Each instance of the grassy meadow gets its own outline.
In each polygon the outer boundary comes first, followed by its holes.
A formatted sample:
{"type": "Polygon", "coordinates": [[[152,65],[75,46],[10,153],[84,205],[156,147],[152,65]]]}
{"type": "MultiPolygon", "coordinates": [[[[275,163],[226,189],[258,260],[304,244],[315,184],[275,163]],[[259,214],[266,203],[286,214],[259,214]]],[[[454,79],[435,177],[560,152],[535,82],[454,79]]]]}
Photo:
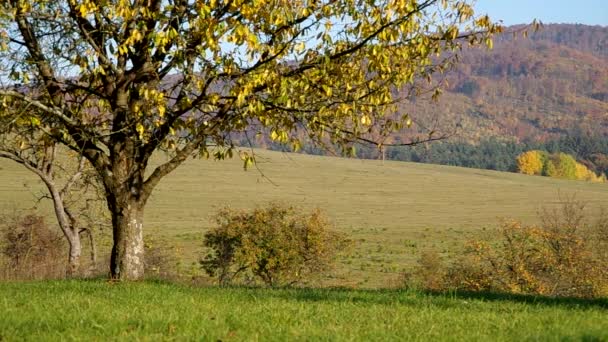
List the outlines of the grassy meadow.
{"type": "Polygon", "coordinates": [[[255,341],[346,340],[377,341],[399,340],[416,341],[442,340],[451,341],[507,341],[540,340],[546,341],[569,340],[599,341],[608,339],[608,301],[602,300],[546,299],[520,296],[450,294],[436,295],[410,291],[392,290],[204,288],[194,288],[172,284],[148,282],[142,283],[118,284],[99,281],[49,281],[24,283],[0,283],[0,341],[25,340],[45,341],[74,340],[145,340],[255,341]]]}
{"type": "MultiPolygon", "coordinates": [[[[249,208],[272,201],[290,203],[308,209],[319,207],[325,211],[338,228],[355,241],[355,246],[349,257],[343,257],[334,273],[323,284],[369,288],[394,286],[404,267],[413,263],[422,249],[434,249],[443,252],[457,248],[467,239],[497,226],[501,218],[512,218],[531,223],[536,221],[537,211],[543,206],[553,206],[559,204],[559,196],[576,194],[576,198],[588,202],[590,216],[595,215],[600,205],[608,202],[608,185],[602,184],[561,180],[501,172],[424,164],[325,157],[257,150],[258,169],[243,170],[241,161],[237,158],[225,161],[192,159],[164,179],[152,195],[145,212],[145,227],[148,240],[173,247],[184,268],[196,269],[194,263],[201,254],[202,234],[212,223],[209,218],[219,207],[249,208]]],[[[35,206],[35,193],[42,191],[37,178],[11,161],[0,160],[0,212],[5,214],[35,206]]],[[[49,201],[38,206],[49,218],[48,222],[54,223],[49,201]]]]}

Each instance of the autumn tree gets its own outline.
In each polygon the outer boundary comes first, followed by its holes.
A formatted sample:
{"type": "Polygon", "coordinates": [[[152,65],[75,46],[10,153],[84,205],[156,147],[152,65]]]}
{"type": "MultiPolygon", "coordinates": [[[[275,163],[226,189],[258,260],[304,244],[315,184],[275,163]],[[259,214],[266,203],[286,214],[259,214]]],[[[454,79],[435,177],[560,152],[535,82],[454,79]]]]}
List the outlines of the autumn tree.
{"type": "Polygon", "coordinates": [[[547,160],[546,175],[553,178],[572,179],[570,180],[576,179],[576,161],[571,155],[564,153],[560,152],[549,156],[547,160]]]}
{"type": "Polygon", "coordinates": [[[0,116],[0,126],[2,130],[0,137],[0,158],[11,160],[21,165],[41,180],[47,190],[38,200],[47,198],[52,201],[56,220],[68,246],[67,276],[75,276],[80,267],[83,245],[81,236],[85,236],[89,242],[91,254],[91,266],[95,265],[97,256],[93,228],[103,221],[103,210],[98,207],[100,203],[97,178],[95,174],[84,157],[77,154],[73,163],[62,161],[57,152],[62,147],[45,132],[54,129],[46,123],[41,123],[38,118],[39,113],[35,110],[26,106],[22,108],[10,107],[11,116],[0,116]]]}
{"type": "Polygon", "coordinates": [[[544,159],[546,159],[546,154],[541,151],[535,150],[524,152],[517,156],[517,164],[518,172],[529,175],[540,175],[542,172],[544,159]]]}
{"type": "Polygon", "coordinates": [[[575,169],[575,178],[578,180],[582,180],[594,182],[604,182],[604,177],[596,175],[595,173],[582,163],[576,162],[575,169]]]}
{"type": "MultiPolygon", "coordinates": [[[[313,141],[331,141],[347,151],[357,139],[364,140],[371,133],[389,134],[406,126],[410,119],[407,112],[394,116],[393,105],[400,99],[393,96],[395,88],[403,89],[403,97],[414,96],[439,85],[433,77],[453,67],[462,45],[491,44],[491,36],[501,29],[486,16],[475,16],[470,3],[453,0],[386,0],[382,1],[338,0],[7,0],[0,3],[1,71],[0,78],[5,84],[0,90],[1,101],[11,107],[16,101],[40,110],[36,117],[39,122],[54,125],[48,137],[83,156],[93,165],[104,187],[107,204],[112,216],[114,242],[111,259],[111,277],[119,279],[140,279],[143,275],[143,214],[146,203],[158,182],[191,156],[223,158],[234,150],[231,138],[233,133],[264,127],[273,140],[299,146],[298,132],[304,132],[313,141]],[[168,156],[167,161],[151,169],[148,162],[155,151],[164,151],[168,156]]],[[[242,153],[245,164],[253,163],[253,156],[242,153]]],[[[10,109],[1,115],[11,115],[10,109]]]]}

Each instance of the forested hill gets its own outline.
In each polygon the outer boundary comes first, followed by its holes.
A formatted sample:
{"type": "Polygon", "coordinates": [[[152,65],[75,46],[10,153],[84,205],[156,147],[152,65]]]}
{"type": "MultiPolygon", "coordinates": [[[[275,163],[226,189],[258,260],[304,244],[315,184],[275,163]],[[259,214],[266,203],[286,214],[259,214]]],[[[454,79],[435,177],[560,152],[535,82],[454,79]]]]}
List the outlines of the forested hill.
{"type": "MultiPolygon", "coordinates": [[[[494,39],[493,49],[465,48],[455,69],[437,77],[447,79],[447,85],[437,102],[423,97],[401,104],[399,110],[400,114],[409,113],[414,119],[414,127],[395,136],[393,142],[409,141],[417,127],[431,127],[438,131],[457,131],[456,139],[475,144],[482,138],[494,137],[512,140],[518,142],[529,140],[542,142],[561,138],[573,130],[608,136],[608,27],[573,24],[547,24],[535,32],[530,31],[526,38],[521,34],[522,26],[507,27],[504,33],[494,39]]],[[[255,144],[263,146],[270,144],[267,135],[260,135],[255,144]]]]}
{"type": "MultiPolygon", "coordinates": [[[[413,149],[394,149],[387,154],[386,158],[513,171],[516,154],[531,147],[554,151],[565,150],[598,172],[608,172],[608,144],[604,143],[608,134],[608,27],[564,24],[549,24],[523,38],[520,27],[507,27],[504,34],[495,38],[493,49],[465,49],[455,70],[447,74],[448,85],[438,102],[418,100],[401,104],[400,112],[407,112],[416,120],[413,128],[393,137],[392,142],[409,141],[417,126],[433,127],[439,131],[456,131],[456,135],[445,142],[413,149]]],[[[255,144],[262,147],[285,148],[272,143],[265,134],[257,136],[255,144]]],[[[363,158],[378,158],[378,151],[372,148],[360,148],[358,155],[363,158]]],[[[311,146],[305,146],[305,151],[311,153],[326,153],[311,146]]]]}
{"type": "MultiPolygon", "coordinates": [[[[495,136],[519,139],[544,140],[558,138],[573,128],[593,131],[600,134],[608,134],[608,27],[577,25],[556,24],[543,26],[539,32],[530,33],[526,39],[520,35],[514,39],[512,32],[496,37],[493,50],[470,49],[464,50],[459,66],[448,77],[449,86],[437,104],[417,103],[410,110],[421,120],[437,119],[448,124],[460,122],[459,136],[471,142],[476,142],[481,137],[495,136]]],[[[519,27],[508,27],[507,32],[516,31],[519,27]]]]}

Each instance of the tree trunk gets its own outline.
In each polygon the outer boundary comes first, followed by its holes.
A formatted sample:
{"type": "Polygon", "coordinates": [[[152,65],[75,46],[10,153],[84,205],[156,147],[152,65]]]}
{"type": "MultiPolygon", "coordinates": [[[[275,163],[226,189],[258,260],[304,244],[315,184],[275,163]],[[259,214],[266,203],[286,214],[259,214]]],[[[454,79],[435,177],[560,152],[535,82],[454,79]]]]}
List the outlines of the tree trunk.
{"type": "Polygon", "coordinates": [[[69,247],[68,266],[66,273],[67,277],[73,277],[77,275],[80,267],[80,259],[82,250],[81,241],[78,232],[74,232],[74,233],[70,239],[68,239],[69,243],[69,247]]]}
{"type": "MultiPolygon", "coordinates": [[[[90,269],[91,273],[96,269],[97,263],[97,252],[96,245],[92,230],[89,228],[84,228],[84,231],[86,231],[88,235],[90,248],[90,258],[91,264],[90,269]]],[[[81,229],[80,232],[83,232],[83,229],[81,229]]]]}
{"type": "Polygon", "coordinates": [[[144,254],[143,231],[143,206],[138,204],[136,200],[131,200],[121,203],[127,203],[122,207],[119,205],[115,206],[112,211],[113,234],[113,245],[111,257],[111,267],[110,274],[112,279],[119,280],[142,280],[144,273],[144,254]]]}
{"type": "Polygon", "coordinates": [[[77,229],[72,222],[64,204],[64,200],[60,193],[57,189],[53,181],[49,177],[43,179],[47,186],[52,198],[57,221],[69,245],[68,262],[66,272],[66,276],[69,278],[76,276],[80,266],[80,260],[82,249],[81,240],[77,229]]]}

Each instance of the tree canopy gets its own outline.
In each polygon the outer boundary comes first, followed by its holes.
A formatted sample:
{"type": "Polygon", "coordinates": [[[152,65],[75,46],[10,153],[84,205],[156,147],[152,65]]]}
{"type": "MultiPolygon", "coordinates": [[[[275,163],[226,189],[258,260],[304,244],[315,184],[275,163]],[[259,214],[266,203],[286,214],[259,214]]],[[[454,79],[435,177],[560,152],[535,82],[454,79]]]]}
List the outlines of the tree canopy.
{"type": "MultiPolygon", "coordinates": [[[[348,150],[352,142],[402,129],[412,123],[409,113],[392,114],[391,108],[397,101],[395,89],[406,89],[405,96],[414,97],[425,91],[439,92],[438,75],[454,66],[462,44],[491,46],[491,36],[502,29],[486,16],[475,16],[473,9],[466,1],[444,0],[206,0],[7,0],[0,3],[0,68],[2,115],[15,117],[14,123],[25,120],[53,139],[84,156],[97,171],[105,190],[114,228],[111,275],[120,279],[137,279],[143,276],[143,208],[155,185],[191,155],[220,158],[233,154],[232,134],[256,127],[263,127],[273,140],[299,146],[298,131],[317,142],[328,140],[348,150]],[[168,161],[147,172],[150,156],[159,149],[170,154],[168,161]]],[[[253,161],[252,156],[242,153],[245,166],[253,161]]]]}

